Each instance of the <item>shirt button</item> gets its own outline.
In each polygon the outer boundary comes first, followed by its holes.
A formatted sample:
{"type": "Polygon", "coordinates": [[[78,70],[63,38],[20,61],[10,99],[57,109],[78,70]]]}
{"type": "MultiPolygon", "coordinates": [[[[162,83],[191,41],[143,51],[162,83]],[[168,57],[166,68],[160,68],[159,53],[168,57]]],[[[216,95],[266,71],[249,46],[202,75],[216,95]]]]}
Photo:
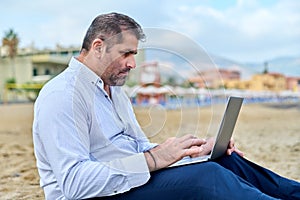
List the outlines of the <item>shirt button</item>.
{"type": "Polygon", "coordinates": [[[115,193],[117,193],[116,189],[114,192],[115,193]]]}

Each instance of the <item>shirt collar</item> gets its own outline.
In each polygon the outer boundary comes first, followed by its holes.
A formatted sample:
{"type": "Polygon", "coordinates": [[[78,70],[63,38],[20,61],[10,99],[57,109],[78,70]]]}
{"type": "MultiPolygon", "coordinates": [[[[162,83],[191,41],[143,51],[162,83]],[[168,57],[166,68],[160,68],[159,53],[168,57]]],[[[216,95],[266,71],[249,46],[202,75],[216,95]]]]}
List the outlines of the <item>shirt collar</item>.
{"type": "Polygon", "coordinates": [[[70,61],[70,65],[69,66],[70,68],[75,70],[79,70],[79,72],[78,73],[88,82],[95,86],[97,86],[103,89],[104,87],[104,85],[102,79],[94,72],[84,64],[79,61],[74,57],[72,57],[70,61]]]}

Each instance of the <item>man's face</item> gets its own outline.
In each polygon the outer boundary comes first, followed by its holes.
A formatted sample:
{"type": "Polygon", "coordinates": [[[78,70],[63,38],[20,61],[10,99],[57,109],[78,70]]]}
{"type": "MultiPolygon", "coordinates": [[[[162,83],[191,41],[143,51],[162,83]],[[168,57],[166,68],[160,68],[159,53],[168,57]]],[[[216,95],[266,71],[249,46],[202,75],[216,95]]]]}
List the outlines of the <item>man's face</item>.
{"type": "Polygon", "coordinates": [[[104,56],[103,56],[101,61],[103,62],[105,68],[102,74],[101,73],[101,78],[104,82],[106,84],[112,86],[121,86],[125,84],[125,82],[130,70],[136,67],[135,59],[134,56],[137,52],[138,41],[136,37],[132,34],[128,33],[124,33],[126,34],[123,34],[123,39],[122,43],[113,45],[110,49],[106,50],[104,56]]]}

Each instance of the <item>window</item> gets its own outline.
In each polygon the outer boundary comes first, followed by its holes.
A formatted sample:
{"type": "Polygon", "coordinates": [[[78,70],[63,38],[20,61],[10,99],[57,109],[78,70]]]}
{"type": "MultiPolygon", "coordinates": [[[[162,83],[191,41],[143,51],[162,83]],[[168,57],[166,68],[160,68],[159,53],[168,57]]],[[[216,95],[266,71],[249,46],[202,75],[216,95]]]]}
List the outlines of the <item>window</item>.
{"type": "Polygon", "coordinates": [[[45,69],[45,75],[50,75],[50,70],[49,69],[45,69]]]}
{"type": "Polygon", "coordinates": [[[38,74],[38,70],[35,68],[33,68],[33,76],[37,76],[38,74]]]}

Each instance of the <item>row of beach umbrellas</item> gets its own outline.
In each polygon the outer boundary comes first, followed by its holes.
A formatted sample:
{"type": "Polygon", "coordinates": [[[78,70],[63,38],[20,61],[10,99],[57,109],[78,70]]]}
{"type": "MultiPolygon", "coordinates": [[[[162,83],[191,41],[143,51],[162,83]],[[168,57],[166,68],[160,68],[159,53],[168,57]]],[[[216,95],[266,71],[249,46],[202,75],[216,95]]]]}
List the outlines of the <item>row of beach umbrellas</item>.
{"type": "Polygon", "coordinates": [[[139,94],[148,95],[152,96],[150,95],[164,94],[172,96],[189,96],[193,95],[202,96],[232,96],[255,97],[300,97],[300,91],[296,92],[288,90],[276,92],[272,91],[252,91],[248,90],[230,89],[212,89],[198,88],[190,87],[186,88],[178,86],[172,86],[166,85],[158,87],[152,85],[146,86],[142,86],[136,85],[132,87],[125,85],[123,87],[128,96],[133,97],[137,96],[139,94]]]}

